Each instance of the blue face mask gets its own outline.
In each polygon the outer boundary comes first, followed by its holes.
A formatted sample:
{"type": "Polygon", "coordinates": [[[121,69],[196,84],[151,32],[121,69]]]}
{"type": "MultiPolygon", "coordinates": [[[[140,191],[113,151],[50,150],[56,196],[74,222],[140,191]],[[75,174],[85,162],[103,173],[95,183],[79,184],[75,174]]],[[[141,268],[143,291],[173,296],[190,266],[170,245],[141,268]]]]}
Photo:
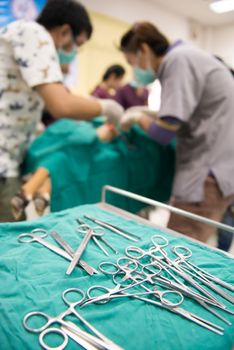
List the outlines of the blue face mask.
{"type": "Polygon", "coordinates": [[[143,69],[137,66],[134,66],[133,70],[135,79],[139,84],[139,85],[144,86],[148,85],[152,83],[156,80],[157,76],[154,70],[150,68],[146,69],[143,69]]]}
{"type": "Polygon", "coordinates": [[[62,64],[69,64],[74,60],[77,55],[78,51],[77,53],[77,48],[75,47],[72,51],[68,52],[64,51],[63,49],[59,49],[58,51],[59,63],[62,64]]]}

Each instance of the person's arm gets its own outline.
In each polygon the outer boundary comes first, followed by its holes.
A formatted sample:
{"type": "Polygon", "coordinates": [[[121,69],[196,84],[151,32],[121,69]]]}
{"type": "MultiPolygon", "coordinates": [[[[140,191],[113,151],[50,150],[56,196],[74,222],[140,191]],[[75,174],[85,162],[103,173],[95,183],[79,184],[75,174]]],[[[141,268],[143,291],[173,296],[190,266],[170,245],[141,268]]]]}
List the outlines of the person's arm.
{"type": "Polygon", "coordinates": [[[63,84],[55,83],[45,84],[35,87],[35,89],[40,95],[44,101],[47,109],[55,118],[61,118],[86,119],[90,119],[94,117],[102,114],[102,107],[99,101],[94,99],[90,99],[78,96],[73,95],[65,88],[63,84]]]}
{"type": "Polygon", "coordinates": [[[157,115],[157,112],[151,110],[146,106],[133,106],[135,107],[131,107],[126,110],[121,120],[120,125],[121,123],[121,127],[124,131],[128,131],[132,126],[132,125],[137,124],[139,123],[139,119],[144,116],[146,117],[150,117],[151,118],[150,120],[156,119],[157,115]]]}
{"type": "Polygon", "coordinates": [[[167,117],[157,118],[153,121],[149,116],[143,115],[139,118],[138,122],[139,126],[148,134],[150,138],[159,143],[165,145],[169,144],[174,138],[181,125],[181,124],[180,120],[174,117],[167,117]]]}
{"type": "Polygon", "coordinates": [[[167,117],[167,116],[159,118],[157,112],[149,110],[147,107],[138,106],[140,107],[133,107],[128,109],[121,120],[121,125],[123,130],[127,131],[133,124],[139,125],[149,136],[153,140],[164,145],[169,144],[176,135],[176,133],[180,127],[181,123],[179,119],[175,117],[167,117]]]}
{"type": "Polygon", "coordinates": [[[103,99],[87,98],[79,96],[72,95],[62,84],[56,83],[47,84],[39,85],[35,87],[36,91],[40,94],[46,105],[46,107],[53,116],[57,118],[69,118],[81,120],[88,120],[100,115],[106,116],[108,122],[116,126],[118,126],[123,113],[123,108],[116,102],[112,100],[107,99],[103,99]]]}

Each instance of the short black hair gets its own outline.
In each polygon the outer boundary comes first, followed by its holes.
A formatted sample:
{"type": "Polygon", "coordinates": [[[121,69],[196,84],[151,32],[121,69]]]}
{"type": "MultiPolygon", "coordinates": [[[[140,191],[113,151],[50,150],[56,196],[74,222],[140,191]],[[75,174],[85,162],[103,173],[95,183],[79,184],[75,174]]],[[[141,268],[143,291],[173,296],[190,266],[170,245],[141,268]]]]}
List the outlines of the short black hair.
{"type": "Polygon", "coordinates": [[[62,25],[66,24],[70,25],[74,37],[79,35],[84,32],[85,32],[89,40],[90,36],[91,37],[93,29],[90,18],[87,11],[84,6],[75,0],[48,0],[45,6],[37,19],[37,22],[49,30],[62,25]]]}
{"type": "Polygon", "coordinates": [[[124,76],[125,72],[125,70],[123,66],[116,64],[111,66],[105,71],[105,72],[103,76],[102,81],[104,81],[108,80],[111,75],[115,75],[118,78],[120,78],[124,76]]]}

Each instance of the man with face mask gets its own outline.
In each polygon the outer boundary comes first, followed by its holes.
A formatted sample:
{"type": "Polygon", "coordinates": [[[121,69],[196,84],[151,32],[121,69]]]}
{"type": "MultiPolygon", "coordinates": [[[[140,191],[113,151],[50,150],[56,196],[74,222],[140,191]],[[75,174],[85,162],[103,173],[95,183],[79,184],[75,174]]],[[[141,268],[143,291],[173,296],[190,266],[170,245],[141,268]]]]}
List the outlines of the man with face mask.
{"type": "MultiPolygon", "coordinates": [[[[176,161],[176,172],[173,187],[173,204],[177,207],[220,222],[224,213],[234,197],[234,144],[233,140],[234,130],[234,81],[228,69],[211,55],[195,47],[179,41],[171,45],[168,40],[152,23],[144,22],[135,24],[122,38],[120,46],[127,60],[134,68],[136,79],[144,85],[151,83],[158,77],[162,87],[161,98],[161,106],[158,113],[154,113],[147,108],[137,107],[128,110],[121,120],[123,129],[128,129],[132,124],[136,123],[142,127],[152,139],[162,144],[167,144],[176,136],[177,140],[176,161]]],[[[215,228],[177,215],[172,213],[169,224],[170,228],[204,242],[215,233],[215,228]]]]}
{"type": "Polygon", "coordinates": [[[10,24],[0,30],[0,221],[10,221],[10,199],[19,187],[20,166],[22,162],[31,137],[41,116],[44,107],[56,118],[90,119],[101,114],[107,117],[107,121],[114,124],[118,124],[123,111],[122,107],[112,100],[101,101],[93,99],[87,99],[73,95],[63,86],[63,79],[58,57],[61,53],[70,60],[70,56],[74,54],[78,47],[85,43],[90,37],[92,33],[92,26],[86,9],[75,0],[49,0],[36,22],[21,20],[10,24]],[[68,46],[72,47],[69,53],[64,49],[68,46]]]}

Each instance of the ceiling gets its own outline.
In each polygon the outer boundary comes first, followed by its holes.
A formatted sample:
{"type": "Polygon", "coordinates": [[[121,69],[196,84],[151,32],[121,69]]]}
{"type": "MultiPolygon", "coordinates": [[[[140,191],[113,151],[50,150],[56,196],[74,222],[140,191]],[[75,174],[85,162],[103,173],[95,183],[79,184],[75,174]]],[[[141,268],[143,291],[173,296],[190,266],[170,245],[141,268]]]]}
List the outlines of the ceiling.
{"type": "Polygon", "coordinates": [[[217,26],[230,24],[234,24],[234,11],[224,14],[217,14],[209,9],[209,4],[212,0],[150,0],[158,4],[161,6],[176,13],[190,18],[204,25],[209,26],[217,26]]]}

